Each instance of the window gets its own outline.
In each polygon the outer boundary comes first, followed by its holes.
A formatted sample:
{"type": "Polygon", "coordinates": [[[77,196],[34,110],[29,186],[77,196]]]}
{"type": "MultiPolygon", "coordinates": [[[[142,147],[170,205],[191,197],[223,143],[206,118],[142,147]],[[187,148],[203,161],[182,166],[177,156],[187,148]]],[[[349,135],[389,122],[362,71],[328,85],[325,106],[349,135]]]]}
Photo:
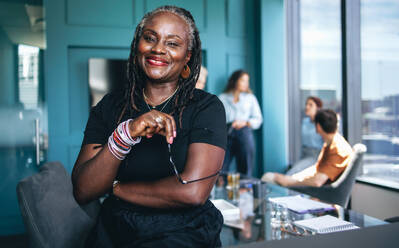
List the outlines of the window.
{"type": "Polygon", "coordinates": [[[398,81],[399,75],[399,1],[395,0],[361,0],[361,38],[362,94],[361,98],[362,108],[362,139],[368,150],[364,162],[362,179],[376,183],[399,188],[399,85],[398,81]]]}
{"type": "Polygon", "coordinates": [[[23,45],[18,45],[18,88],[19,102],[23,104],[25,109],[33,109],[38,107],[39,95],[39,89],[38,85],[39,79],[39,48],[31,46],[23,45]]]}
{"type": "Polygon", "coordinates": [[[319,96],[325,104],[325,107],[331,108],[340,112],[342,86],[342,74],[341,70],[342,66],[341,51],[341,21],[340,0],[326,0],[322,1],[316,0],[301,0],[300,6],[301,52],[301,77],[300,81],[301,101],[304,106],[307,96],[312,95],[319,96]]]}
{"type": "MultiPolygon", "coordinates": [[[[315,0],[300,0],[300,82],[299,86],[300,94],[300,103],[302,125],[306,124],[304,111],[305,103],[308,96],[318,96],[323,102],[323,108],[330,108],[334,110],[338,113],[341,113],[342,94],[342,69],[341,36],[341,13],[340,0],[327,0],[323,1],[315,0]]],[[[302,139],[302,148],[306,142],[302,139]]],[[[302,157],[306,156],[302,149],[302,157]]]]}

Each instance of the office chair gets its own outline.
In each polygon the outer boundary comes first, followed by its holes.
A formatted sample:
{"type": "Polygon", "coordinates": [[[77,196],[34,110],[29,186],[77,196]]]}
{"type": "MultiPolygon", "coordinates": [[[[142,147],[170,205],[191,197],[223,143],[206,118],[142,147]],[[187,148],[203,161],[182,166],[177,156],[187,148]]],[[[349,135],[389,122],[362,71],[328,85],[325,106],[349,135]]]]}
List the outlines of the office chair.
{"type": "Polygon", "coordinates": [[[344,171],[335,182],[323,186],[318,188],[317,187],[303,186],[291,187],[289,188],[312,196],[329,203],[341,205],[341,206],[346,208],[348,204],[350,197],[352,189],[359,171],[361,169],[363,161],[363,156],[367,149],[365,145],[361,144],[355,144],[353,148],[354,152],[353,158],[352,160],[344,171]]]}
{"type": "Polygon", "coordinates": [[[66,171],[61,163],[57,162],[47,163],[41,167],[39,172],[20,181],[17,186],[17,195],[20,208],[30,244],[29,247],[61,247],[65,248],[70,247],[83,247],[86,237],[96,221],[100,206],[99,201],[94,201],[84,206],[80,206],[75,200],[72,193],[72,185],[70,176],[66,171]]]}

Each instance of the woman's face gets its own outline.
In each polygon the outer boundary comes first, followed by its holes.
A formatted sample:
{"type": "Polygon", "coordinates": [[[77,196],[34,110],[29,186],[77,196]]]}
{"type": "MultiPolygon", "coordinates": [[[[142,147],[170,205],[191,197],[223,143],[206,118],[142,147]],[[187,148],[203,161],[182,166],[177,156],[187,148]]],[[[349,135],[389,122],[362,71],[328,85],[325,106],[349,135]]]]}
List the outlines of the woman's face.
{"type": "Polygon", "coordinates": [[[238,80],[236,86],[236,90],[240,92],[247,92],[249,88],[249,75],[247,74],[243,74],[238,80]]]}
{"type": "Polygon", "coordinates": [[[318,110],[318,108],[316,104],[313,100],[309,99],[308,99],[306,103],[305,110],[305,115],[306,115],[312,119],[314,119],[315,116],[318,110]]]}
{"type": "Polygon", "coordinates": [[[188,50],[189,39],[188,32],[188,27],[185,21],[180,17],[171,13],[165,12],[161,12],[151,17],[146,23],[143,29],[143,33],[139,40],[137,57],[139,65],[150,80],[168,82],[177,81],[184,66],[190,59],[191,54],[188,50]]]}

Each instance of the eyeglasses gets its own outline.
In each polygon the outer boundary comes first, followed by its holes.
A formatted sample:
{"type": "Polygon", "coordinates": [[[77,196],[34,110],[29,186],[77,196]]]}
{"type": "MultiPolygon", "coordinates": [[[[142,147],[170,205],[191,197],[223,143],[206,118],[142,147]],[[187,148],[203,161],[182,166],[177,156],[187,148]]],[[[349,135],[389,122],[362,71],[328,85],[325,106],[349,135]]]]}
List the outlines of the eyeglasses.
{"type": "Polygon", "coordinates": [[[220,170],[213,174],[209,176],[193,180],[183,180],[180,175],[172,158],[171,146],[172,145],[168,144],[169,158],[170,163],[171,163],[175,174],[179,182],[184,185],[187,184],[196,182],[204,180],[215,176],[219,174],[221,170],[220,170]]]}

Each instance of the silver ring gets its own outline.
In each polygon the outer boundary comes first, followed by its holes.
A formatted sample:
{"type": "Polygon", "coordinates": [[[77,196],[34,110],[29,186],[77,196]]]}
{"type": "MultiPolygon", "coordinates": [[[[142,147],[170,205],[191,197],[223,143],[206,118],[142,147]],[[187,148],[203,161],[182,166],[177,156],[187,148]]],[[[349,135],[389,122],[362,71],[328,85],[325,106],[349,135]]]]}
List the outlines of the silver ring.
{"type": "Polygon", "coordinates": [[[155,121],[158,123],[162,123],[163,119],[162,118],[158,116],[158,117],[155,118],[155,121]]]}

